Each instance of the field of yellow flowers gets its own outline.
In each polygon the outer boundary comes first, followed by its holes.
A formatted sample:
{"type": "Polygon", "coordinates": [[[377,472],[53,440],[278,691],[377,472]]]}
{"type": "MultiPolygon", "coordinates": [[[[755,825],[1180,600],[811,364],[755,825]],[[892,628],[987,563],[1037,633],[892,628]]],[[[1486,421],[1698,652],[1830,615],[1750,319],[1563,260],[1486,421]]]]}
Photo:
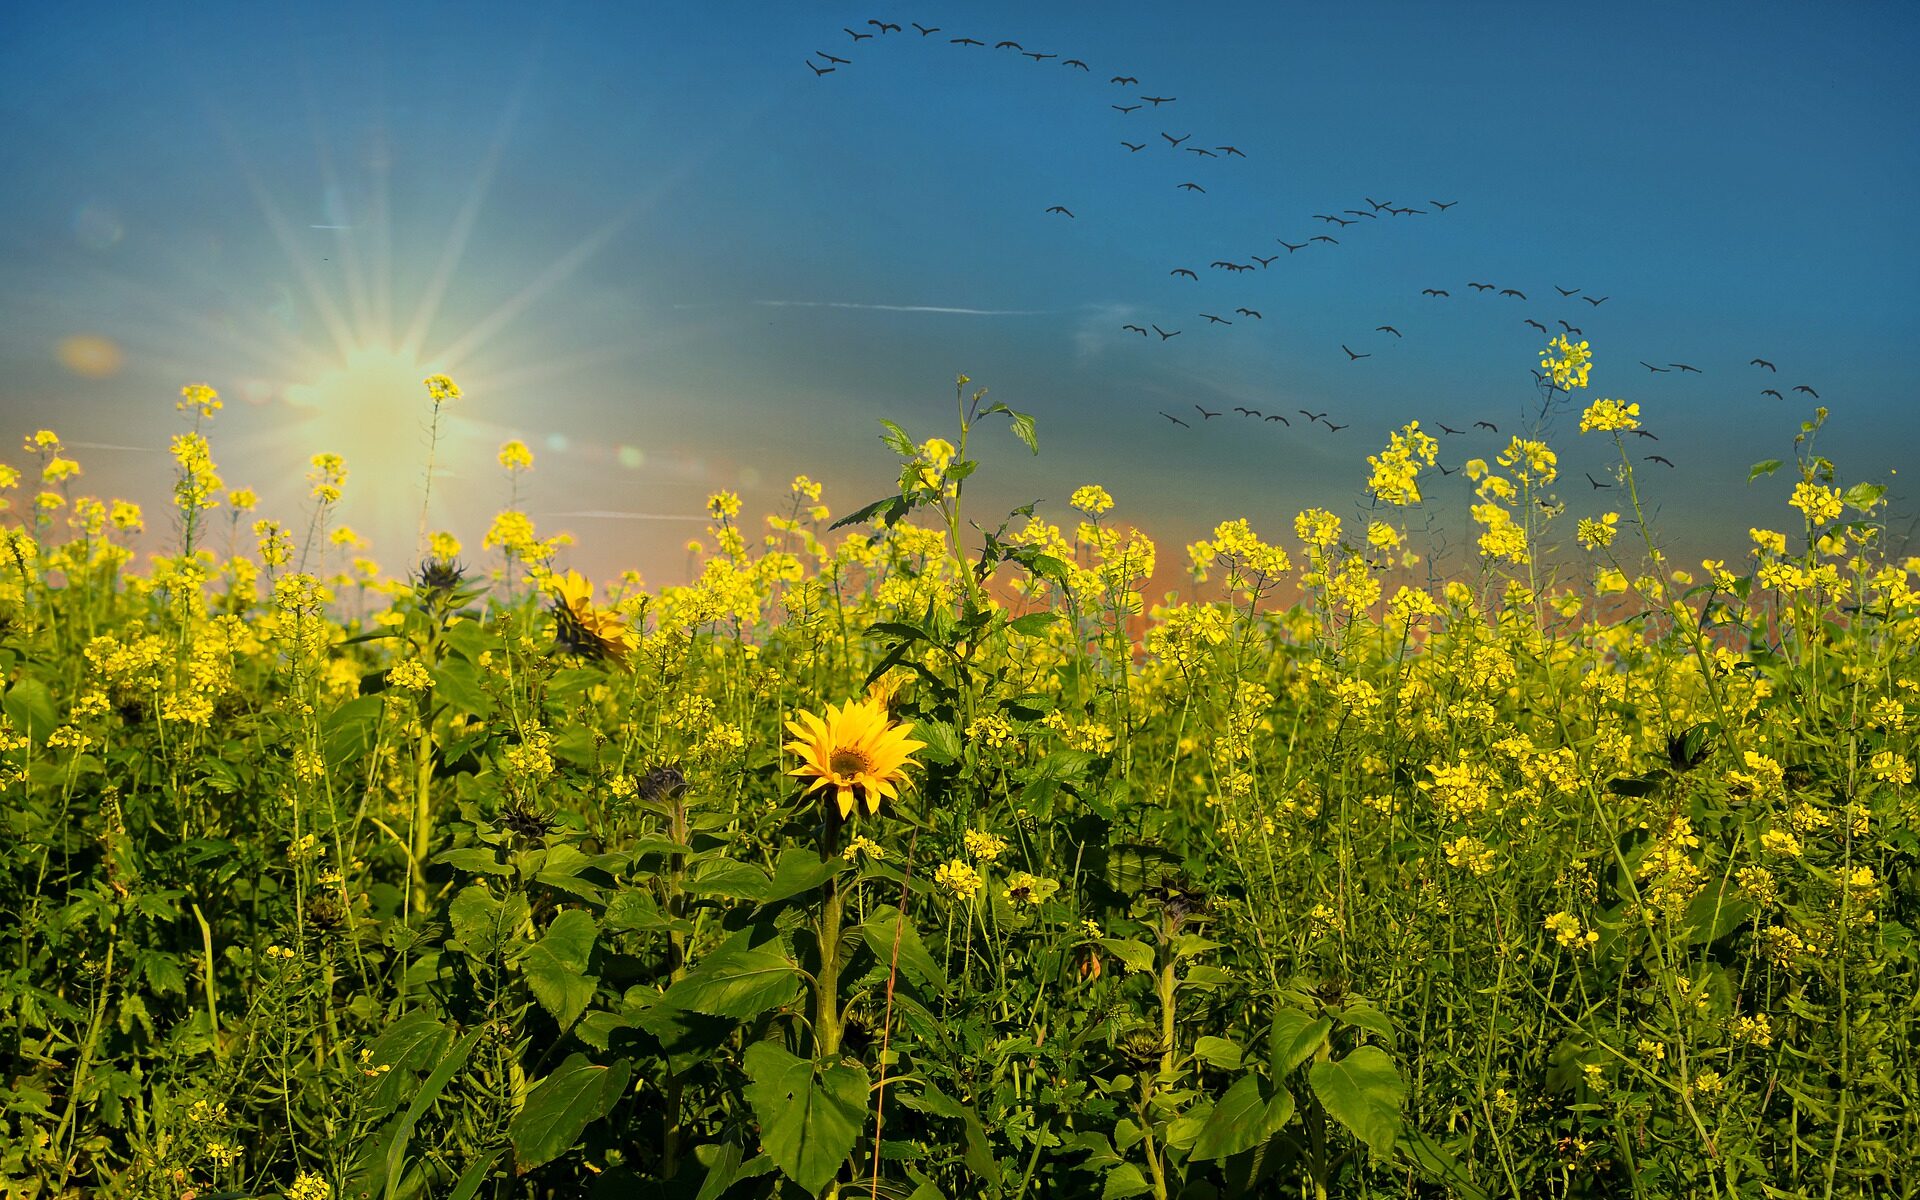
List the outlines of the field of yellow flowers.
{"type": "MultiPolygon", "coordinates": [[[[8,1197],[945,1197],[1804,1197],[1920,1195],[1919,805],[1914,787],[1920,560],[1888,561],[1877,484],[1845,485],[1815,448],[1824,410],[1793,438],[1791,499],[1738,562],[1674,563],[1645,522],[1624,439],[1641,414],[1622,400],[1574,406],[1590,352],[1554,345],[1536,434],[1464,467],[1475,489],[1472,569],[1435,579],[1404,528],[1438,448],[1413,422],[1370,459],[1358,516],[1309,508],[1282,534],[1229,520],[1187,551],[1185,598],[1144,596],[1160,552],[1101,486],[1074,490],[1066,523],[961,511],[983,444],[1038,447],[1032,420],[957,382],[955,428],[926,439],[886,425],[901,472],[885,497],[838,520],[806,476],[762,528],[719,492],[693,584],[656,589],[559,570],[561,544],[509,509],[472,554],[422,522],[419,566],[385,580],[335,519],[349,464],[317,455],[309,511],[284,525],[222,482],[208,435],[221,403],[209,387],[184,389],[171,514],[91,497],[53,430],[28,437],[0,541],[0,912],[0,1193],[8,1197]],[[1618,512],[1569,512],[1548,438],[1557,412],[1619,448],[1618,512]],[[138,563],[131,542],[147,523],[167,548],[138,563]]],[[[436,375],[422,416],[461,397],[436,375]]],[[[531,469],[527,447],[506,445],[503,470],[531,469]]]]}

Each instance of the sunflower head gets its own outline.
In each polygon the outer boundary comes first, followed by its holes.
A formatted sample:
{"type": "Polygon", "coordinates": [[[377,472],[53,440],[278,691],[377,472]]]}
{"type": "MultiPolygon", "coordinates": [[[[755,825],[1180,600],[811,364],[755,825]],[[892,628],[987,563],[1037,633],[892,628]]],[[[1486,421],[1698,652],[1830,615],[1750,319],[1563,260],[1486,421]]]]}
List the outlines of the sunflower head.
{"type": "Polygon", "coordinates": [[[857,800],[863,802],[868,816],[878,812],[882,799],[898,799],[898,787],[908,782],[905,768],[919,765],[909,756],[926,744],[909,738],[913,723],[889,721],[884,698],[873,695],[838,706],[827,705],[825,718],[803,710],[786,726],[795,739],[784,747],[801,759],[801,764],[788,774],[812,780],[805,793],[831,788],[842,820],[852,815],[857,800]]]}
{"type": "Polygon", "coordinates": [[[634,649],[637,639],[623,618],[612,612],[595,607],[591,601],[592,585],[576,571],[569,570],[564,576],[554,576],[548,585],[554,593],[553,612],[556,624],[556,641],[562,649],[581,656],[605,661],[624,668],[627,654],[634,649]]]}

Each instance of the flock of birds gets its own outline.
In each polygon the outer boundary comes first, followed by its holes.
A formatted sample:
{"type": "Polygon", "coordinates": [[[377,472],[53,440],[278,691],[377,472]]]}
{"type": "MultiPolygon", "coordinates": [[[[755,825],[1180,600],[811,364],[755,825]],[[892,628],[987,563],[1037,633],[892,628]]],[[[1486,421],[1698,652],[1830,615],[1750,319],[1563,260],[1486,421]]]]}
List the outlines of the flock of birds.
{"type": "MultiPolygon", "coordinates": [[[[1363,207],[1328,206],[1334,210],[1308,215],[1344,236],[1350,227],[1405,218],[1443,215],[1460,201],[1428,199],[1423,208],[1362,196],[1363,207]]],[[[1179,96],[1142,93],[1138,76],[1115,73],[1106,85],[1127,90],[1110,106],[1123,121],[1138,123],[1137,113],[1159,114],[1164,106],[1178,104],[1179,96]]],[[[949,36],[946,41],[954,47],[1012,51],[1041,65],[1056,61],[1060,67],[1094,75],[1093,69],[1080,58],[1029,49],[1014,39],[985,40],[968,36],[949,36]]],[[[1193,154],[1195,163],[1249,157],[1236,144],[1190,145],[1194,132],[1175,133],[1162,129],[1156,131],[1171,155],[1193,154]]],[[[1252,253],[1209,261],[1206,270],[1224,272],[1231,279],[1268,270],[1282,256],[1279,250],[1267,255],[1252,253]]],[[[1238,300],[1216,312],[1194,311],[1207,330],[1266,320],[1261,310],[1238,300]]],[[[1161,346],[1188,332],[1185,320],[1162,318],[1173,329],[1154,322],[1121,324],[1119,331],[1161,346]]],[[[1342,244],[1340,238],[1324,231],[1274,239],[1286,256],[1342,244]]],[[[1519,323],[1547,337],[1584,338],[1584,328],[1563,317],[1553,318],[1557,329],[1529,314],[1519,323]]],[[[1526,289],[1481,280],[1465,282],[1474,295],[1533,303],[1526,289]]],[[[842,27],[854,44],[905,33],[903,25],[874,18],[866,22],[867,30],[842,27]]],[[[1583,301],[1595,312],[1613,297],[1552,285],[1560,301],[1583,301]]],[[[1293,427],[1289,415],[1234,405],[1232,412],[1262,424],[1277,422],[1293,427]]],[[[805,60],[817,78],[852,64],[852,59],[816,50],[825,65],[805,60]]],[[[1352,424],[1332,422],[1328,413],[1298,409],[1309,427],[1321,425],[1334,434],[1352,424]]],[[[1374,336],[1391,336],[1398,344],[1406,335],[1390,320],[1353,339],[1363,346],[1374,336]]],[[[1686,363],[1658,364],[1640,361],[1651,373],[1705,374],[1702,368],[1686,363]]],[[[1142,153],[1155,143],[1144,133],[1135,139],[1120,137],[1119,144],[1129,155],[1142,153]]],[[[1200,284],[1203,275],[1193,266],[1175,265],[1166,277],[1200,284]]],[[[1044,207],[1044,216],[1077,221],[1080,213],[1064,202],[1044,207]]],[[[1339,344],[1350,365],[1375,357],[1374,349],[1357,350],[1345,342],[1339,344]]],[[[1425,287],[1419,294],[1426,301],[1451,301],[1454,293],[1447,287],[1425,287]]],[[[1176,190],[1200,196],[1208,195],[1208,188],[1193,178],[1175,183],[1176,190]]],[[[921,39],[943,34],[945,29],[908,22],[921,39]]],[[[1191,420],[1160,409],[1159,414],[1177,427],[1192,430],[1191,420]]],[[[1226,414],[1194,403],[1201,424],[1226,414]]],[[[1551,394],[1555,387],[1545,373],[1533,372],[1541,391],[1551,394]]],[[[1773,362],[1756,356],[1748,365],[1778,374],[1773,362]]],[[[1470,428],[1499,434],[1494,422],[1478,419],[1470,428]]],[[[1438,423],[1442,436],[1463,436],[1470,432],[1438,423]]],[[[1650,454],[1643,459],[1673,468],[1675,463],[1661,454],[1650,454]]],[[[1819,400],[1819,393],[1809,385],[1796,385],[1792,390],[1819,400]]],[[[1596,490],[1614,487],[1587,474],[1587,480],[1596,490]]],[[[1760,395],[1785,399],[1777,388],[1763,388],[1760,395]]],[[[1655,433],[1644,429],[1633,431],[1643,439],[1659,440],[1655,433]]],[[[1439,467],[1444,476],[1459,468],[1439,467]]]]}

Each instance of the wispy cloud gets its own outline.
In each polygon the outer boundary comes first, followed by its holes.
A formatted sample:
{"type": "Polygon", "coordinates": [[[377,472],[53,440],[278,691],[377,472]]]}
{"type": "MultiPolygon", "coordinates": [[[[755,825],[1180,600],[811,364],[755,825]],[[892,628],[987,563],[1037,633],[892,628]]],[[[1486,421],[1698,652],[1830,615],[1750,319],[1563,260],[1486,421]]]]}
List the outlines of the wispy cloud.
{"type": "Polygon", "coordinates": [[[581,510],[566,512],[542,513],[541,517],[589,519],[603,519],[703,523],[710,518],[680,514],[670,514],[608,510],[581,510]]]}
{"type": "Polygon", "coordinates": [[[845,302],[784,300],[755,300],[756,306],[779,307],[824,308],[902,312],[990,316],[1047,315],[1047,310],[1002,310],[947,306],[874,304],[845,302]]]}

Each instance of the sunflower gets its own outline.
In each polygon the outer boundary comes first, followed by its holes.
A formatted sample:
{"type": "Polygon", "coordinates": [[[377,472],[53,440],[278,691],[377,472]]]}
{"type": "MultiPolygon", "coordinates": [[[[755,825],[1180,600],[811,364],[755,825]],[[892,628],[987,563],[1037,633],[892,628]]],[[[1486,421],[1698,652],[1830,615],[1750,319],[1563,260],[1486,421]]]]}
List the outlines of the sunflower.
{"type": "Polygon", "coordinates": [[[612,612],[594,607],[591,602],[592,585],[576,571],[569,570],[564,576],[554,575],[548,583],[556,594],[553,612],[556,622],[556,638],[563,648],[586,657],[602,659],[624,667],[626,655],[634,649],[637,639],[622,617],[612,612]]]}
{"type": "Polygon", "coordinates": [[[786,726],[795,739],[784,747],[804,760],[789,775],[814,778],[805,794],[832,786],[842,820],[852,815],[856,793],[864,800],[868,815],[877,813],[882,798],[898,799],[897,786],[906,782],[905,767],[918,765],[909,756],[926,744],[908,738],[913,723],[889,721],[884,696],[873,694],[841,706],[827,705],[825,719],[803,710],[786,726]]]}

